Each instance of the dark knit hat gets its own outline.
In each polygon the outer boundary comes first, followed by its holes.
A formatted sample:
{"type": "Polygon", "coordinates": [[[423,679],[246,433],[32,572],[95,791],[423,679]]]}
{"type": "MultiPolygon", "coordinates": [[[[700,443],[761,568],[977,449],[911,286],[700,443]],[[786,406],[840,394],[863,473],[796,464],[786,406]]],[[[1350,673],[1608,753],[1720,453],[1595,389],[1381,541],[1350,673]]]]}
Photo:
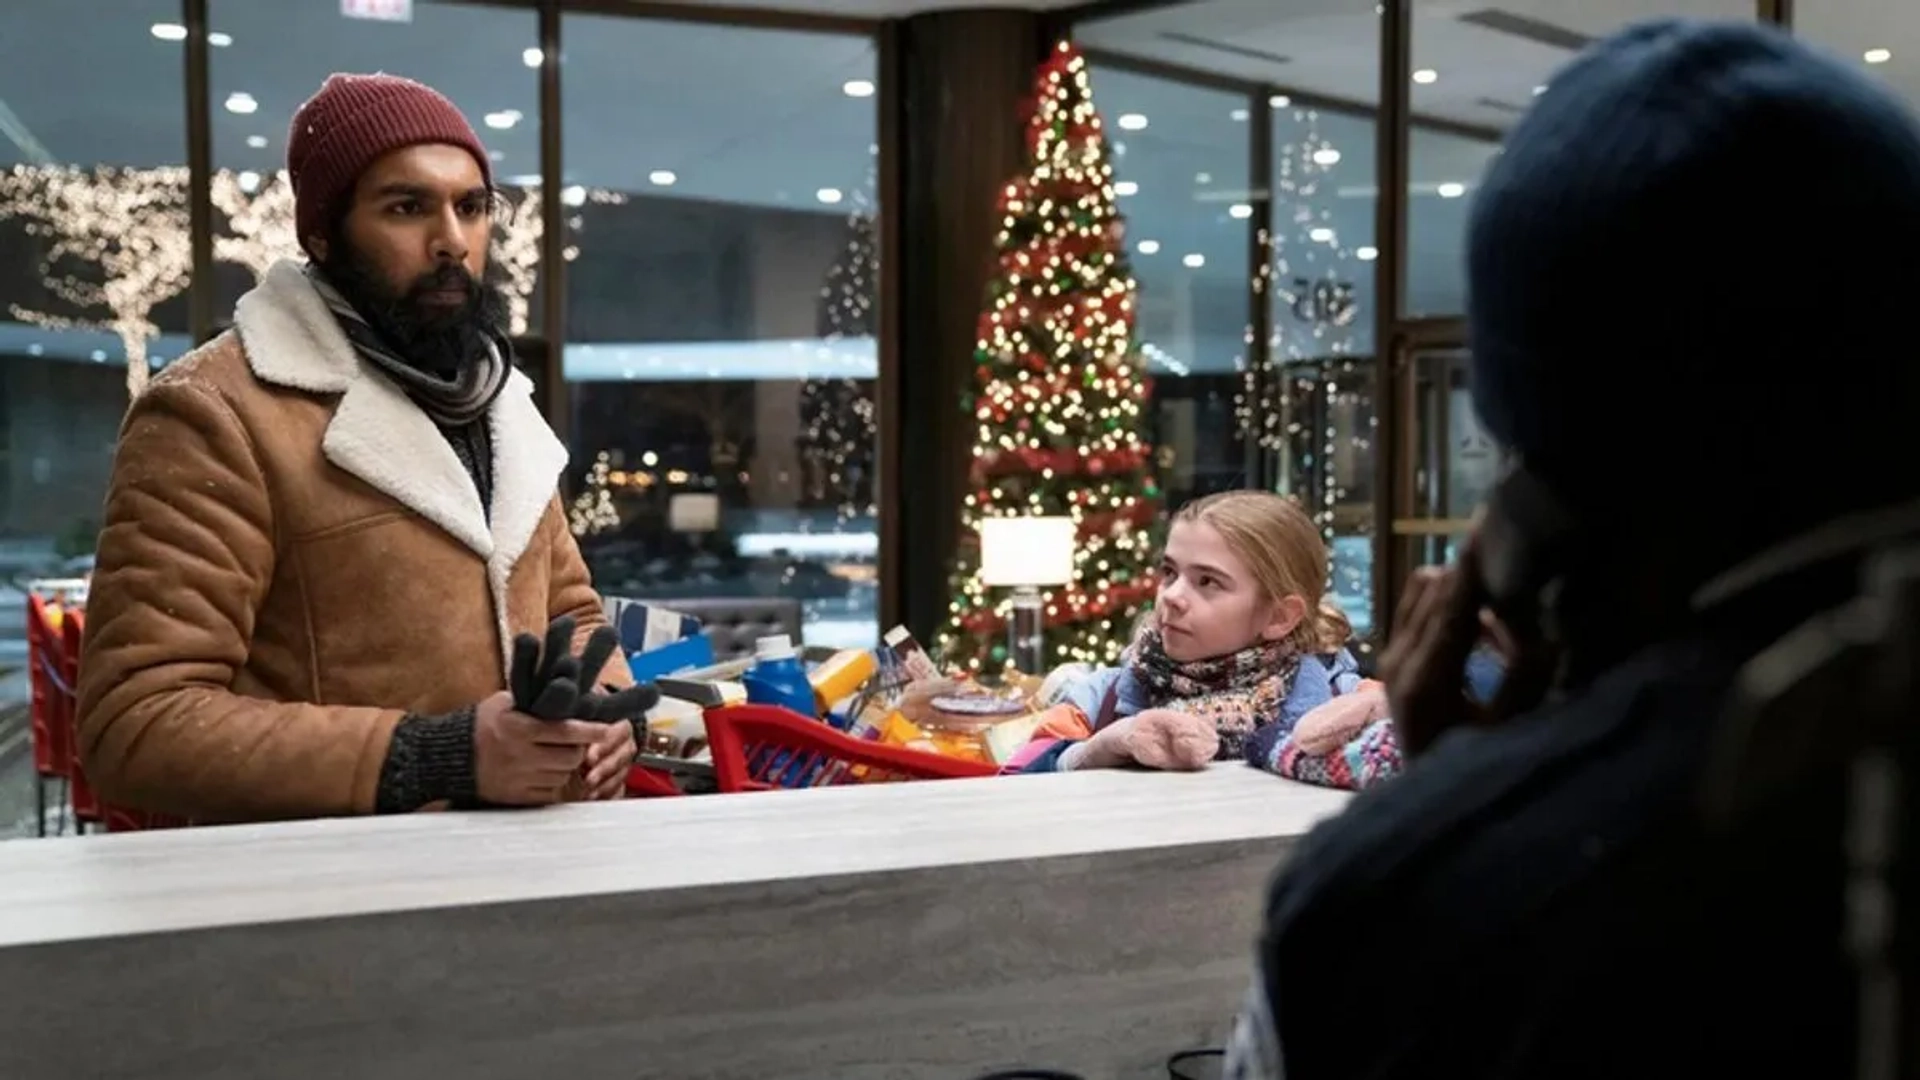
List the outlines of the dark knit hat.
{"type": "Polygon", "coordinates": [[[1920,132],[1903,104],[1853,69],[1773,29],[1749,23],[1662,21],[1636,26],[1592,47],[1557,76],[1510,134],[1476,196],[1467,246],[1474,405],[1488,429],[1574,504],[1604,514],[1658,513],[1671,533],[1693,521],[1729,527],[1794,527],[1920,489],[1919,358],[1909,330],[1920,295],[1903,267],[1920,251],[1920,132]]]}
{"type": "Polygon", "coordinates": [[[384,74],[333,74],[294,115],[287,144],[287,166],[295,193],[297,234],[304,247],[308,237],[322,232],[337,201],[350,193],[365,169],[381,156],[396,149],[431,143],[449,144],[466,150],[474,157],[489,185],[492,176],[485,147],[458,108],[442,94],[416,81],[384,74]]]}

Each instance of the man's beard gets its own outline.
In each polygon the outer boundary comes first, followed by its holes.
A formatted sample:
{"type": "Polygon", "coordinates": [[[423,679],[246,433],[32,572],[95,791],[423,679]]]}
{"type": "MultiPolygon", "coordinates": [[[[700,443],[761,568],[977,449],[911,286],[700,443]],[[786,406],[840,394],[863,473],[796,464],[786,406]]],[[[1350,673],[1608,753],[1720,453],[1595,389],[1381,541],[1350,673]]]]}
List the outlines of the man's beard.
{"type": "Polygon", "coordinates": [[[503,288],[504,275],[491,259],[483,279],[475,279],[461,264],[449,263],[415,280],[402,292],[396,292],[379,270],[341,237],[336,237],[321,267],[330,282],[398,356],[422,371],[449,378],[484,354],[506,329],[508,304],[503,288]],[[453,305],[425,302],[430,293],[462,291],[465,300],[453,305]]]}

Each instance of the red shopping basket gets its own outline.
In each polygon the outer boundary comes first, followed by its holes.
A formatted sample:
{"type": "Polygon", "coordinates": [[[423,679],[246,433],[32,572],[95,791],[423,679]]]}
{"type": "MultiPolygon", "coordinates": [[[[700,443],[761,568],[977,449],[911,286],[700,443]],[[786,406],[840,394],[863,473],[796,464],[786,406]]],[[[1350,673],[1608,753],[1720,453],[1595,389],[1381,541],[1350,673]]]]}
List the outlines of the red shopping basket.
{"type": "Polygon", "coordinates": [[[890,746],[849,737],[824,723],[775,706],[738,705],[707,709],[705,721],[717,785],[721,793],[898,781],[975,778],[997,775],[999,769],[991,764],[890,746]]]}

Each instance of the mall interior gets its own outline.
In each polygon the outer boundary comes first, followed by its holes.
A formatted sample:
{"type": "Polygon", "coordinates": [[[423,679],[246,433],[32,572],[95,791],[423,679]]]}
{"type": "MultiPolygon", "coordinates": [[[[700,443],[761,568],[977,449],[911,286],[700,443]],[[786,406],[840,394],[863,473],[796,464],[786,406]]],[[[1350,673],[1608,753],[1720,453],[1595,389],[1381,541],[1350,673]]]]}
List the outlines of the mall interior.
{"type": "MultiPolygon", "coordinates": [[[[1136,340],[1152,380],[1148,433],[1167,500],[1249,485],[1294,494],[1311,507],[1334,551],[1333,592],[1364,637],[1410,566],[1440,558],[1492,475],[1493,453],[1465,402],[1461,246],[1478,176],[1514,120],[1573,51],[1627,22],[1661,14],[1771,20],[1855,60],[1911,97],[1920,86],[1920,21],[1873,0],[1404,0],[1059,0],[988,10],[913,0],[724,3],[502,0],[15,0],[0,18],[0,683],[0,835],[17,826],[25,749],[23,596],[28,582],[86,573],[132,364],[158,369],[224,328],[238,296],[293,245],[283,146],[292,110],[333,70],[386,70],[439,87],[480,125],[505,202],[498,226],[518,353],[573,461],[564,482],[581,507],[574,528],[602,591],[643,599],[782,597],[798,602],[808,643],[861,648],[895,623],[931,635],[944,609],[967,432],[947,402],[966,377],[994,190],[1019,167],[1020,107],[1049,45],[1070,36],[1088,55],[1139,289],[1136,340]],[[689,528],[666,510],[684,492],[717,496],[718,515],[689,528]]],[[[1631,286],[1623,290],[1621,396],[1633,394],[1631,286]]]]}

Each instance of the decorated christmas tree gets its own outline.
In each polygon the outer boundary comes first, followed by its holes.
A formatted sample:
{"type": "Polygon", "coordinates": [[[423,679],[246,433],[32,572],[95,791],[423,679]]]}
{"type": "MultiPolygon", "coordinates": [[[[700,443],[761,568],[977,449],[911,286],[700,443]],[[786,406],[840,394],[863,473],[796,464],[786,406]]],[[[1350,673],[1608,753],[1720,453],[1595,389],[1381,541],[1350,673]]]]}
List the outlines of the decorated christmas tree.
{"type": "Polygon", "coordinates": [[[947,626],[936,640],[946,662],[975,671],[1001,671],[1006,665],[1005,633],[1008,597],[983,587],[978,578],[980,520],[999,516],[1069,516],[1077,522],[1076,581],[1045,596],[1049,663],[1113,661],[1154,594],[1154,532],[1160,501],[1142,428],[1149,387],[1133,343],[1135,283],[1127,262],[1105,137],[1091,98],[1086,60],[1074,46],[1064,41],[1040,68],[1027,132],[1028,168],[1001,192],[996,266],[978,328],[975,379],[966,405],[977,425],[947,626]]]}

